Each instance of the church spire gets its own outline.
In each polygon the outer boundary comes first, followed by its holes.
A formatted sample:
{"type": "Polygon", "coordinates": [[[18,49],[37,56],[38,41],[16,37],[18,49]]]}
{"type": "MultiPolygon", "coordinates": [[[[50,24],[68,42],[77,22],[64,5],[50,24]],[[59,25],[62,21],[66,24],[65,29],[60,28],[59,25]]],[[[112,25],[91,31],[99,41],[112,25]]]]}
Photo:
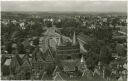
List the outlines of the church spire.
{"type": "Polygon", "coordinates": [[[58,44],[59,45],[61,45],[63,42],[62,35],[59,39],[58,44]]]}
{"type": "Polygon", "coordinates": [[[85,61],[83,55],[82,55],[81,59],[81,63],[84,63],[85,61]]]}
{"type": "Polygon", "coordinates": [[[76,45],[76,36],[74,31],[73,38],[73,45],[76,45]]]}

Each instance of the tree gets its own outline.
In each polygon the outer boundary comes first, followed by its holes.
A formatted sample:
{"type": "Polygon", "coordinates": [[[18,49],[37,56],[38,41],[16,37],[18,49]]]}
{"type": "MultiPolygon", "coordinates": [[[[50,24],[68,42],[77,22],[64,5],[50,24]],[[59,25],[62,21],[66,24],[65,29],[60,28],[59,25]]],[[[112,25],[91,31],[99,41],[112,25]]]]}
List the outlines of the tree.
{"type": "Polygon", "coordinates": [[[8,41],[6,45],[6,49],[10,55],[12,52],[12,42],[10,41],[8,41]]]}
{"type": "Polygon", "coordinates": [[[29,36],[40,36],[41,35],[43,31],[42,27],[40,23],[35,23],[35,24],[31,26],[31,29],[29,34],[31,35],[29,36]]]}
{"type": "Polygon", "coordinates": [[[9,66],[4,65],[3,67],[2,65],[2,70],[1,71],[3,72],[3,76],[8,76],[10,74],[10,70],[9,66]]]}
{"type": "Polygon", "coordinates": [[[111,61],[112,59],[112,55],[108,46],[102,46],[101,50],[100,51],[100,60],[103,64],[107,65],[106,64],[108,65],[111,61]]]}
{"type": "Polygon", "coordinates": [[[101,28],[97,27],[94,31],[93,33],[94,37],[98,38],[96,39],[107,41],[111,41],[112,39],[112,28],[108,27],[103,27],[101,28]]]}
{"type": "Polygon", "coordinates": [[[99,59],[98,58],[97,54],[93,53],[95,52],[90,52],[86,60],[87,67],[91,70],[93,71],[98,62],[99,59]]]}

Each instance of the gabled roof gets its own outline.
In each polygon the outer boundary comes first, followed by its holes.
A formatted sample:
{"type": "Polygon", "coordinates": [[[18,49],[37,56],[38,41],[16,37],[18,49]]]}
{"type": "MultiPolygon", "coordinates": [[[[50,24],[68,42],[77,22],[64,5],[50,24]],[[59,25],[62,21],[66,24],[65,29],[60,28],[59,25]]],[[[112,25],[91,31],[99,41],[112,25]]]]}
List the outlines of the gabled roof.
{"type": "Polygon", "coordinates": [[[18,56],[20,55],[16,55],[17,60],[21,66],[23,62],[22,60],[23,59],[18,56]]]}
{"type": "Polygon", "coordinates": [[[44,58],[47,58],[45,57],[43,57],[43,53],[39,50],[36,54],[37,59],[35,60],[40,61],[44,61],[44,58]]]}
{"type": "Polygon", "coordinates": [[[84,70],[81,77],[81,80],[83,80],[87,79],[87,75],[85,74],[87,74],[85,70],[84,70]]]}
{"type": "Polygon", "coordinates": [[[47,72],[44,72],[42,76],[41,80],[52,80],[50,76],[47,75],[47,72]]]}
{"type": "Polygon", "coordinates": [[[52,53],[50,49],[48,49],[47,53],[46,51],[47,55],[45,59],[47,61],[54,61],[54,59],[52,53]]]}
{"type": "Polygon", "coordinates": [[[54,80],[63,80],[63,79],[58,71],[57,73],[56,71],[56,74],[54,78],[54,80]]]}
{"type": "Polygon", "coordinates": [[[22,58],[23,61],[27,59],[29,59],[29,55],[27,54],[25,54],[22,58]]]}
{"type": "Polygon", "coordinates": [[[46,75],[46,72],[44,72],[41,78],[41,80],[44,80],[46,75]]]}
{"type": "Polygon", "coordinates": [[[86,76],[86,71],[84,70],[82,74],[82,77],[86,76]]]}
{"type": "Polygon", "coordinates": [[[23,59],[23,64],[21,65],[25,65],[30,66],[33,65],[31,63],[31,59],[27,53],[26,56],[25,54],[23,58],[22,61],[23,59]]]}
{"type": "Polygon", "coordinates": [[[44,61],[45,56],[47,56],[43,54],[39,48],[40,47],[37,47],[32,54],[32,61],[44,61]],[[44,58],[42,58],[43,56],[44,58]]]}
{"type": "Polygon", "coordinates": [[[56,66],[53,72],[53,76],[55,76],[56,72],[61,72],[60,68],[57,66],[56,66]]]}
{"type": "Polygon", "coordinates": [[[19,54],[19,57],[22,59],[23,58],[25,54],[19,54]]]}
{"type": "Polygon", "coordinates": [[[46,56],[46,61],[53,61],[53,59],[51,55],[49,53],[47,57],[46,56]]]}
{"type": "Polygon", "coordinates": [[[32,54],[29,54],[29,57],[32,57],[32,54]]]}
{"type": "Polygon", "coordinates": [[[88,70],[84,70],[82,74],[81,79],[82,79],[92,78],[92,73],[87,69],[88,70]]]}
{"type": "Polygon", "coordinates": [[[36,52],[38,51],[38,48],[35,48],[35,50],[33,50],[32,55],[32,61],[36,62],[37,60],[36,52]]]}
{"type": "Polygon", "coordinates": [[[70,80],[70,76],[67,74],[63,72],[58,72],[58,73],[62,78],[64,80],[70,80]]]}
{"type": "Polygon", "coordinates": [[[1,65],[3,65],[5,62],[7,58],[6,57],[2,55],[1,61],[1,65]]]}
{"type": "Polygon", "coordinates": [[[36,59],[33,55],[32,60],[32,62],[36,62],[36,59]]]}
{"type": "Polygon", "coordinates": [[[12,57],[11,66],[16,67],[23,65],[22,64],[22,59],[21,61],[20,57],[17,56],[19,55],[15,55],[12,57]]]}
{"type": "Polygon", "coordinates": [[[22,65],[23,66],[31,66],[31,61],[30,63],[29,59],[28,59],[24,60],[24,61],[22,65]]]}

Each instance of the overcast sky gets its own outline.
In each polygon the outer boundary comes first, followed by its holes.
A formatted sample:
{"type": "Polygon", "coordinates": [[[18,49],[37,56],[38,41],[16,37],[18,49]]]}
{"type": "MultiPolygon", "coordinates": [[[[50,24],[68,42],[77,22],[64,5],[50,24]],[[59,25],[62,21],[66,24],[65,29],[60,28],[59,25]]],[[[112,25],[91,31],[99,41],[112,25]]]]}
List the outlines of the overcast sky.
{"type": "Polygon", "coordinates": [[[125,1],[2,1],[1,4],[2,4],[1,9],[3,11],[58,11],[62,12],[60,11],[67,12],[65,11],[70,12],[74,11],[79,12],[126,12],[127,8],[127,2],[125,1]]]}

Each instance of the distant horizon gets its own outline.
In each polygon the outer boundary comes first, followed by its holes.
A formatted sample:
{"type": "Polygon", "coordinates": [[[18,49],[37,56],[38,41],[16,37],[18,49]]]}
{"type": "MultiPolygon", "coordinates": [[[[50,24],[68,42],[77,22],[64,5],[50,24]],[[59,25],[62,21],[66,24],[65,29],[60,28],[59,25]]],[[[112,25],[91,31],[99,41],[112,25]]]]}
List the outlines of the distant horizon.
{"type": "Polygon", "coordinates": [[[127,13],[127,2],[125,1],[1,1],[1,11],[4,12],[61,12],[59,13],[64,12],[69,13],[73,12],[78,13],[94,13],[92,12],[97,13],[127,13]]]}
{"type": "Polygon", "coordinates": [[[93,12],[81,11],[0,11],[3,12],[15,12],[19,13],[17,12],[21,13],[24,12],[22,13],[26,12],[39,13],[128,13],[126,12],[95,12],[91,11],[93,12]]]}

